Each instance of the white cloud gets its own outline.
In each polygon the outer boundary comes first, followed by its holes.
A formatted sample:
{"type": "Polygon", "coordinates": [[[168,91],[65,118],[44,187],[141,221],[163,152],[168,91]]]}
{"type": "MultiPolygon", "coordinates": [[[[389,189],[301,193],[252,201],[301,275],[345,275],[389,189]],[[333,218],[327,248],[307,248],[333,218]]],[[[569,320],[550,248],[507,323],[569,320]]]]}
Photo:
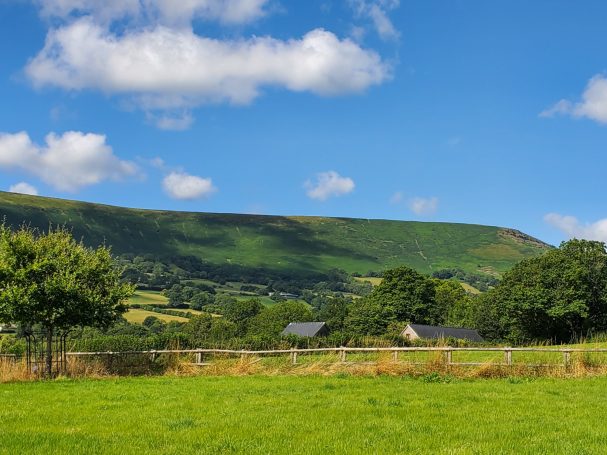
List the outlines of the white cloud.
{"type": "Polygon", "coordinates": [[[388,16],[388,12],[399,7],[399,0],[349,0],[350,5],[354,8],[355,14],[359,17],[365,17],[369,19],[380,38],[387,41],[392,40],[396,40],[401,36],[388,16]]]}
{"type": "Polygon", "coordinates": [[[149,114],[149,119],[160,129],[165,130],[176,131],[180,131],[187,130],[192,124],[195,121],[189,112],[182,112],[181,114],[175,115],[164,114],[159,116],[149,114]]]}
{"type": "Polygon", "coordinates": [[[27,64],[26,73],[36,86],[55,86],[69,90],[96,89],[104,92],[134,95],[141,106],[147,109],[171,109],[191,107],[205,103],[225,101],[237,104],[249,103],[258,96],[263,86],[279,86],[298,93],[305,91],[327,96],[361,91],[388,78],[391,70],[374,51],[365,50],[349,39],[340,40],[333,33],[320,29],[313,30],[301,38],[285,41],[267,37],[255,37],[245,40],[225,41],[198,36],[189,30],[176,30],[164,27],[128,32],[120,36],[115,35],[85,18],[64,27],[49,32],[45,45],[39,54],[27,64]]]}
{"type": "Polygon", "coordinates": [[[438,198],[434,197],[427,198],[419,197],[415,197],[409,201],[408,206],[411,211],[417,215],[423,216],[427,216],[432,215],[437,212],[438,206],[438,198]]]}
{"type": "Polygon", "coordinates": [[[0,133],[0,168],[15,169],[26,172],[39,178],[46,183],[61,191],[75,192],[84,187],[99,183],[106,180],[118,180],[137,174],[137,167],[133,163],[121,160],[114,155],[111,147],[106,144],[106,136],[97,134],[69,131],[60,136],[52,132],[45,137],[45,146],[34,145],[26,131],[14,134],[0,133]]]}
{"type": "Polygon", "coordinates": [[[16,184],[9,187],[9,192],[25,194],[30,195],[37,195],[39,194],[37,188],[28,183],[24,182],[21,182],[16,184]]]}
{"type": "Polygon", "coordinates": [[[390,204],[397,205],[401,203],[403,201],[404,197],[403,193],[401,191],[397,191],[391,196],[390,200],[390,204]]]}
{"type": "Polygon", "coordinates": [[[541,117],[552,117],[556,115],[570,115],[576,117],[585,117],[600,123],[607,123],[607,78],[601,75],[595,75],[588,83],[582,96],[582,101],[576,103],[566,100],[561,100],[551,107],[539,113],[541,117]]]}
{"type": "Polygon", "coordinates": [[[607,242],[607,219],[602,219],[592,223],[581,223],[576,217],[570,216],[566,216],[555,213],[550,213],[544,216],[544,221],[563,232],[570,238],[577,238],[591,240],[596,240],[604,242],[607,242]]]}
{"type": "Polygon", "coordinates": [[[549,108],[546,109],[539,114],[540,117],[549,118],[553,117],[557,115],[563,115],[571,113],[573,109],[573,104],[569,101],[565,100],[561,100],[549,108]]]}
{"type": "Polygon", "coordinates": [[[163,179],[162,185],[165,191],[171,198],[183,200],[192,200],[202,198],[207,198],[218,190],[214,187],[210,178],[204,178],[187,174],[183,172],[172,172],[163,179]]]}
{"type": "Polygon", "coordinates": [[[42,16],[67,19],[83,15],[89,15],[99,22],[107,22],[128,17],[134,19],[151,21],[155,23],[184,26],[197,19],[218,21],[225,24],[237,24],[250,22],[260,18],[266,14],[265,8],[270,0],[38,0],[42,16]]]}
{"type": "Polygon", "coordinates": [[[309,180],[305,182],[304,186],[307,190],[307,194],[309,198],[323,201],[331,197],[344,195],[353,191],[355,187],[354,181],[350,178],[340,176],[336,171],[330,171],[326,172],[317,173],[315,183],[309,180]]]}

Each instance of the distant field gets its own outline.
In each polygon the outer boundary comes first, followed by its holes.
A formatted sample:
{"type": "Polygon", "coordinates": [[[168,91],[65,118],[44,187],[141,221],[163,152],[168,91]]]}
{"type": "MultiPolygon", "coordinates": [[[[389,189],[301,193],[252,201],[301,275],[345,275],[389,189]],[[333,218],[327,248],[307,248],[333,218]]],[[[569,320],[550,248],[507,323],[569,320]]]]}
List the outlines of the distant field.
{"type": "Polygon", "coordinates": [[[154,316],[163,321],[168,322],[174,321],[183,322],[187,322],[190,320],[184,317],[169,315],[158,313],[136,308],[132,308],[127,311],[124,315],[125,319],[129,322],[137,324],[142,324],[146,317],[150,316],[154,316]]]}
{"type": "Polygon", "coordinates": [[[158,291],[151,291],[137,290],[131,298],[129,299],[128,304],[168,304],[168,299],[158,291]]]}
{"type": "Polygon", "coordinates": [[[34,453],[169,454],[226,453],[259,454],[403,454],[604,454],[607,444],[604,417],[607,412],[607,378],[564,380],[560,379],[444,380],[432,376],[420,379],[385,377],[253,377],[143,378],[0,384],[1,407],[0,454],[34,453]]]}
{"type": "Polygon", "coordinates": [[[472,294],[480,294],[481,292],[481,291],[467,283],[460,282],[461,286],[468,292],[472,294]]]}
{"type": "Polygon", "coordinates": [[[370,283],[374,286],[378,286],[382,281],[383,279],[379,277],[355,277],[355,280],[361,282],[366,282],[370,283]]]}

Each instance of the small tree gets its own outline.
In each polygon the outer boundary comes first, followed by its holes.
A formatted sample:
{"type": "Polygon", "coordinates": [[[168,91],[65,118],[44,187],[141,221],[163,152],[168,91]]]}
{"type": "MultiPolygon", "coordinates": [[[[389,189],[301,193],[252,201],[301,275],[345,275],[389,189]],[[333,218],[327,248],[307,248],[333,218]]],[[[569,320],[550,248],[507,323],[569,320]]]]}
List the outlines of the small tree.
{"type": "Polygon", "coordinates": [[[120,282],[121,271],[117,267],[107,247],[103,246],[96,249],[88,248],[74,239],[69,231],[63,228],[52,229],[43,234],[25,226],[14,232],[2,224],[0,229],[0,321],[18,323],[25,327],[39,325],[43,328],[46,337],[45,352],[45,370],[48,377],[52,375],[52,345],[54,335],[74,328],[87,326],[103,328],[109,326],[127,309],[123,302],[134,292],[133,285],[120,282]]]}

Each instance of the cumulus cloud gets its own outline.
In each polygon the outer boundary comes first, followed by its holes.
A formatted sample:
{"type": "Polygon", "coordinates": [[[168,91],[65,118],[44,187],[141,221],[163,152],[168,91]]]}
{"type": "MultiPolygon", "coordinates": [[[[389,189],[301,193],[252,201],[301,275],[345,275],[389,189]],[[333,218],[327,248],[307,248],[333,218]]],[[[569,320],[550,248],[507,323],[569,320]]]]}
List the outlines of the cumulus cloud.
{"type": "Polygon", "coordinates": [[[588,83],[582,95],[582,100],[576,103],[566,100],[561,100],[551,107],[539,113],[541,117],[552,117],[558,115],[570,115],[574,117],[585,117],[600,123],[607,123],[607,78],[601,75],[595,75],[588,83]]]}
{"type": "Polygon", "coordinates": [[[350,5],[353,7],[355,12],[358,17],[363,17],[369,19],[380,38],[387,41],[392,40],[396,40],[400,37],[400,33],[395,27],[389,17],[389,11],[396,9],[399,5],[399,0],[376,0],[372,1],[364,0],[349,0],[350,5]]]}
{"type": "Polygon", "coordinates": [[[38,195],[38,191],[37,188],[30,184],[25,182],[21,182],[16,184],[9,187],[9,192],[25,194],[30,195],[38,195]]]}
{"type": "Polygon", "coordinates": [[[182,200],[192,200],[210,197],[218,189],[214,187],[210,178],[203,178],[198,176],[190,175],[184,172],[172,172],[163,179],[162,185],[165,191],[171,198],[182,200]]]}
{"type": "Polygon", "coordinates": [[[607,242],[607,219],[602,219],[592,223],[581,223],[576,217],[570,216],[566,216],[555,213],[550,213],[544,216],[545,222],[565,233],[570,238],[576,238],[606,242],[607,242]]]}
{"type": "Polygon", "coordinates": [[[106,180],[119,180],[137,174],[138,170],[134,163],[121,160],[115,156],[110,146],[106,144],[106,136],[97,134],[70,131],[60,135],[53,133],[48,134],[45,139],[45,145],[41,146],[33,143],[26,132],[21,132],[14,134],[0,133],[0,168],[20,170],[35,176],[60,191],[75,192],[84,187],[96,184],[106,180]]]}
{"type": "Polygon", "coordinates": [[[439,200],[435,197],[426,198],[420,197],[416,197],[409,200],[408,206],[411,211],[417,215],[423,216],[427,216],[432,215],[437,212],[439,200]]]}
{"type": "Polygon", "coordinates": [[[248,103],[257,97],[264,86],[276,86],[299,92],[306,91],[321,95],[335,95],[361,91],[372,85],[382,83],[389,75],[389,69],[376,52],[363,49],[349,39],[340,40],[333,33],[320,29],[313,30],[301,38],[285,41],[267,37],[256,37],[245,40],[225,41],[197,36],[194,32],[161,27],[130,32],[117,36],[84,17],[69,25],[49,32],[44,49],[26,66],[26,73],[36,86],[56,86],[67,90],[97,89],[104,92],[136,95],[143,107],[164,109],[194,106],[202,103],[225,101],[238,104],[248,103]]]}
{"type": "Polygon", "coordinates": [[[341,196],[349,193],[353,191],[355,187],[354,181],[350,178],[340,176],[336,171],[330,171],[326,172],[322,172],[317,174],[314,182],[310,180],[305,182],[304,186],[307,190],[307,195],[312,199],[323,201],[330,197],[341,196]]]}
{"type": "Polygon", "coordinates": [[[42,16],[66,19],[80,15],[90,15],[100,22],[107,22],[127,17],[141,20],[145,20],[163,24],[178,25],[186,25],[195,19],[212,20],[227,24],[238,24],[250,22],[260,18],[266,14],[265,8],[270,0],[123,0],[38,0],[42,16]]]}

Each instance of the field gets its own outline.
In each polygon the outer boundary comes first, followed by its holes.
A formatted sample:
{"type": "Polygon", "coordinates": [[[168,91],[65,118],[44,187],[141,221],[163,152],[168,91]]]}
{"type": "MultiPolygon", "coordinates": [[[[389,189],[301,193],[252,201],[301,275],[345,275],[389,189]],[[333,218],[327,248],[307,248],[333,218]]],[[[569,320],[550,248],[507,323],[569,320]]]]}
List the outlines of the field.
{"type": "Polygon", "coordinates": [[[131,308],[124,314],[124,318],[129,322],[139,324],[143,323],[146,317],[153,316],[165,322],[177,321],[180,322],[188,322],[189,319],[183,317],[163,314],[145,310],[136,308],[131,308]]]}
{"type": "Polygon", "coordinates": [[[275,273],[304,274],[325,272],[334,267],[361,274],[371,270],[377,271],[400,265],[407,265],[425,273],[442,268],[459,267],[469,272],[499,273],[509,269],[519,260],[543,253],[549,246],[517,231],[489,226],[459,224],[339,218],[270,216],[160,211],[121,208],[87,203],[0,192],[0,211],[9,225],[18,226],[24,223],[46,230],[49,225],[65,225],[73,231],[75,237],[90,245],[108,244],[115,253],[150,254],[161,257],[194,255],[214,264],[235,266],[249,270],[265,269],[275,273]]]}
{"type": "Polygon", "coordinates": [[[154,291],[137,290],[132,297],[128,300],[127,304],[156,304],[165,305],[168,303],[168,299],[163,295],[160,292],[154,291]]]}
{"type": "Polygon", "coordinates": [[[429,376],[417,379],[389,377],[203,377],[183,378],[167,377],[0,384],[1,407],[0,454],[31,453],[101,453],[106,454],[155,453],[175,454],[198,453],[274,453],[297,454],[353,453],[520,454],[603,454],[607,443],[604,416],[607,411],[607,378],[568,379],[539,379],[461,380],[429,376]]]}

